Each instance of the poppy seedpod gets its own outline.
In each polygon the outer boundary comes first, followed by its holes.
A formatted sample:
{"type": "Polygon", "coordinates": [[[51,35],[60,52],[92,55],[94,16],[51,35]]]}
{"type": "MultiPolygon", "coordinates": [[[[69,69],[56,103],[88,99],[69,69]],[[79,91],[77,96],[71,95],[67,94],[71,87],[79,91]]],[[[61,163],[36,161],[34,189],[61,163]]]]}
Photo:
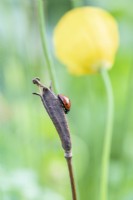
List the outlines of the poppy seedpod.
{"type": "Polygon", "coordinates": [[[108,69],[112,67],[118,47],[119,43],[119,34],[117,24],[114,18],[106,11],[100,8],[94,7],[80,7],[72,10],[66,13],[60,20],[56,26],[54,32],[54,41],[55,51],[56,55],[61,62],[66,65],[66,66],[70,72],[76,75],[89,74],[98,72],[102,68],[106,68],[108,69]]]}

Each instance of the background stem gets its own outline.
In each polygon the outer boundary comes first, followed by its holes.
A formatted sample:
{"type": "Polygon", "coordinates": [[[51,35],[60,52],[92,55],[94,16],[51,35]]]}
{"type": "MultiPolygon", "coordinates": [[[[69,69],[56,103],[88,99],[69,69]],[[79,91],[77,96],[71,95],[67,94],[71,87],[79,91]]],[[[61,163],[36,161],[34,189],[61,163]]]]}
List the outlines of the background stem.
{"type": "Polygon", "coordinates": [[[101,200],[107,200],[108,181],[108,172],[109,166],[110,152],[111,148],[112,132],[113,123],[114,107],[114,102],[112,88],[111,82],[107,71],[105,70],[107,69],[103,69],[102,68],[101,73],[104,83],[107,95],[107,114],[106,129],[104,137],[103,150],[102,159],[102,163],[101,180],[101,195],[100,193],[101,200]]]}
{"type": "Polygon", "coordinates": [[[44,55],[46,63],[50,77],[50,79],[51,79],[54,91],[57,93],[57,88],[55,79],[54,70],[51,58],[50,59],[50,55],[48,51],[46,35],[46,28],[45,19],[43,6],[43,2],[42,0],[38,0],[38,5],[39,21],[40,32],[42,44],[43,50],[44,55]]]}
{"type": "Polygon", "coordinates": [[[84,6],[84,2],[81,0],[71,0],[72,8],[75,8],[79,6],[84,6]]]}
{"type": "Polygon", "coordinates": [[[66,159],[68,165],[69,173],[69,175],[71,184],[72,196],[73,200],[77,200],[76,189],[74,178],[73,170],[72,163],[72,157],[70,158],[71,157],[67,158],[66,159]]]}

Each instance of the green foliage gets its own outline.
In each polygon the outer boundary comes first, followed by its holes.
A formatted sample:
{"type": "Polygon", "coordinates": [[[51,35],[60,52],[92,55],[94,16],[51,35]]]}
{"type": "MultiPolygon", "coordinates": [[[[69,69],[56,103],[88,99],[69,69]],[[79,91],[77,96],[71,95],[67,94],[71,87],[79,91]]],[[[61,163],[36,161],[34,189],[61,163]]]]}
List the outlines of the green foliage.
{"type": "MultiPolygon", "coordinates": [[[[71,196],[67,168],[60,145],[60,141],[54,128],[39,99],[31,95],[36,89],[31,81],[36,76],[41,78],[42,82],[48,86],[50,81],[42,50],[37,15],[37,1],[30,1],[6,0],[0,2],[0,199],[23,200],[40,200],[44,199],[53,200],[70,200],[71,196]]],[[[72,5],[70,1],[65,1],[54,2],[56,1],[46,1],[45,9],[45,13],[47,20],[47,36],[49,44],[49,48],[54,61],[57,82],[60,92],[70,97],[72,104],[72,108],[68,117],[73,143],[73,148],[75,172],[80,198],[82,200],[98,200],[99,194],[100,172],[103,137],[105,131],[106,109],[106,98],[104,86],[100,75],[79,77],[75,77],[69,74],[66,70],[54,57],[52,42],[52,35],[53,29],[58,20],[67,10],[71,9],[72,5]]],[[[132,102],[133,76],[132,62],[133,40],[132,35],[133,29],[132,22],[133,16],[132,12],[133,2],[129,0],[125,2],[112,0],[113,1],[104,1],[98,0],[86,2],[88,1],[76,1],[81,5],[94,5],[103,7],[110,11],[118,20],[121,38],[121,43],[115,64],[110,73],[115,99],[115,116],[110,164],[109,189],[110,200],[129,200],[133,199],[133,175],[132,171],[133,165],[133,126],[132,122],[133,110],[132,102]]]]}

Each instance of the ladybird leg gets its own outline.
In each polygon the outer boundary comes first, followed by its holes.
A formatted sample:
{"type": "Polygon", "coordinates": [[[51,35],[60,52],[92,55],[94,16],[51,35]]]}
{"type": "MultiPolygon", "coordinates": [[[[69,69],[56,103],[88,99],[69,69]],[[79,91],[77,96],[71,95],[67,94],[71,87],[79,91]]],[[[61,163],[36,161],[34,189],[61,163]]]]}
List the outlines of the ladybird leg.
{"type": "Polygon", "coordinates": [[[65,114],[67,114],[67,110],[64,110],[65,114]]]}
{"type": "Polygon", "coordinates": [[[67,109],[65,113],[68,114],[69,111],[67,109]]]}
{"type": "Polygon", "coordinates": [[[68,112],[68,111],[65,107],[64,110],[65,114],[69,113],[68,112]]]}

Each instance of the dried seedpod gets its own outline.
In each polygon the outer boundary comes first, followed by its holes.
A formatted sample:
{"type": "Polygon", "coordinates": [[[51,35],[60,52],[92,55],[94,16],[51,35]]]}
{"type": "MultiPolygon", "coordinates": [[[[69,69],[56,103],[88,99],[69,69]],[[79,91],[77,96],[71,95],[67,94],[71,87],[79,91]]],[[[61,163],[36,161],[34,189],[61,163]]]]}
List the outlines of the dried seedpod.
{"type": "Polygon", "coordinates": [[[51,84],[49,88],[44,86],[40,83],[40,79],[39,78],[35,78],[34,80],[33,78],[33,83],[37,85],[39,87],[40,91],[40,93],[32,93],[39,96],[40,96],[44,106],[54,125],[58,133],[61,140],[62,146],[65,152],[65,157],[69,158],[72,157],[71,148],[71,142],[70,133],[68,125],[65,114],[64,109],[62,105],[60,100],[57,95],[56,96],[52,90],[51,84]]]}
{"type": "Polygon", "coordinates": [[[39,78],[35,78],[34,80],[33,78],[33,83],[37,85],[39,87],[40,91],[40,93],[32,93],[39,96],[40,96],[41,99],[45,108],[53,123],[58,133],[61,140],[62,146],[65,152],[65,157],[67,162],[69,173],[71,185],[72,195],[73,200],[77,200],[76,190],[73,172],[72,163],[72,154],[71,150],[72,146],[71,143],[70,132],[68,126],[68,125],[65,114],[70,110],[71,104],[69,98],[63,95],[55,95],[53,91],[52,90],[52,86],[51,84],[49,88],[42,85],[39,78]]]}

